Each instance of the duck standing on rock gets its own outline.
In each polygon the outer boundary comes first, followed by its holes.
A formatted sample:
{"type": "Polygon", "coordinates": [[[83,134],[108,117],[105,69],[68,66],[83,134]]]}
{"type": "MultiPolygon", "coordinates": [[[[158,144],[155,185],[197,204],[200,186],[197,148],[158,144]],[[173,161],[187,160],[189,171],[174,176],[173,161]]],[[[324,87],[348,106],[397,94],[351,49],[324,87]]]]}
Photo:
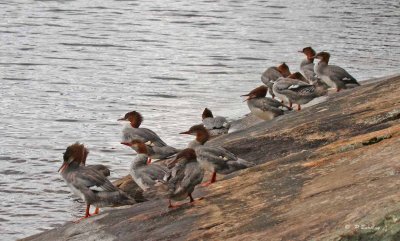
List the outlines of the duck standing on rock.
{"type": "Polygon", "coordinates": [[[169,199],[169,208],[179,207],[177,205],[173,205],[171,200],[179,201],[184,199],[188,197],[190,198],[190,203],[194,202],[192,195],[195,187],[202,182],[204,175],[204,170],[197,161],[196,152],[190,148],[186,148],[177,154],[177,155],[173,161],[168,164],[174,166],[166,176],[156,184],[159,193],[161,193],[169,199]]]}
{"type": "Polygon", "coordinates": [[[274,91],[279,98],[284,99],[289,99],[289,106],[291,107],[293,102],[298,105],[298,110],[301,110],[301,105],[309,102],[315,98],[324,95],[326,92],[324,87],[311,84],[308,84],[300,79],[305,78],[298,72],[292,74],[287,78],[280,78],[275,82],[273,87],[274,91]]]}
{"type": "Polygon", "coordinates": [[[131,125],[128,125],[123,129],[122,134],[122,140],[121,144],[127,145],[133,140],[139,140],[146,144],[147,148],[148,148],[149,162],[151,162],[151,159],[165,159],[175,154],[179,151],[173,147],[167,145],[156,133],[149,129],[145,128],[140,128],[141,122],[142,124],[143,118],[139,112],[133,111],[126,113],[124,117],[119,119],[119,121],[129,121],[131,125]]]}
{"type": "Polygon", "coordinates": [[[323,81],[329,86],[336,89],[338,93],[342,89],[354,88],[360,85],[354,77],[349,74],[346,70],[338,66],[334,65],[329,65],[330,54],[327,52],[321,52],[313,57],[321,61],[315,66],[315,72],[319,78],[323,81]]]}
{"type": "Polygon", "coordinates": [[[132,162],[130,168],[130,173],[133,179],[140,188],[144,191],[144,196],[149,195],[153,188],[156,183],[156,180],[162,180],[165,175],[170,171],[166,166],[159,165],[155,163],[150,165],[147,161],[148,159],[148,149],[144,143],[140,140],[133,140],[129,143],[126,144],[133,148],[137,153],[137,155],[132,162]]]}
{"type": "Polygon", "coordinates": [[[278,78],[282,77],[286,77],[290,75],[290,71],[288,65],[287,67],[286,63],[283,63],[277,67],[273,66],[274,67],[269,67],[268,69],[264,71],[261,77],[261,81],[267,86],[271,96],[272,96],[273,100],[275,97],[275,95],[272,89],[273,84],[278,78]]]}
{"type": "Polygon", "coordinates": [[[308,81],[306,82],[313,83],[316,81],[317,81],[317,77],[314,71],[314,58],[316,54],[315,50],[311,47],[306,47],[299,51],[298,52],[302,53],[307,56],[306,57],[300,64],[300,69],[303,74],[308,81]]]}
{"type": "Polygon", "coordinates": [[[58,172],[61,172],[61,175],[73,192],[84,200],[86,204],[86,210],[84,218],[87,218],[91,216],[90,212],[90,206],[92,205],[96,206],[96,210],[94,214],[98,213],[99,207],[110,206],[132,205],[136,202],[112,184],[103,173],[95,168],[92,168],[81,165],[85,157],[85,153],[88,153],[87,149],[83,145],[76,143],[67,148],[63,157],[64,161],[58,172]]]}
{"type": "Polygon", "coordinates": [[[292,108],[284,104],[277,100],[265,96],[268,90],[267,86],[259,86],[251,91],[245,95],[241,95],[247,97],[245,100],[252,114],[264,120],[270,120],[276,117],[285,114],[283,109],[292,110],[292,108]]]}
{"type": "Polygon", "coordinates": [[[228,174],[238,170],[244,169],[255,165],[238,157],[222,147],[208,146],[203,145],[209,140],[209,134],[203,125],[195,125],[188,130],[179,134],[184,134],[195,135],[196,139],[189,143],[188,148],[194,149],[197,157],[197,160],[204,169],[212,173],[212,176],[209,182],[203,184],[202,186],[207,186],[216,181],[216,173],[224,174],[228,174]]]}
{"type": "Polygon", "coordinates": [[[212,111],[207,108],[205,108],[202,114],[202,121],[204,126],[209,132],[209,133],[212,137],[228,133],[229,127],[230,129],[230,124],[226,119],[225,117],[218,116],[214,117],[212,111]]]}

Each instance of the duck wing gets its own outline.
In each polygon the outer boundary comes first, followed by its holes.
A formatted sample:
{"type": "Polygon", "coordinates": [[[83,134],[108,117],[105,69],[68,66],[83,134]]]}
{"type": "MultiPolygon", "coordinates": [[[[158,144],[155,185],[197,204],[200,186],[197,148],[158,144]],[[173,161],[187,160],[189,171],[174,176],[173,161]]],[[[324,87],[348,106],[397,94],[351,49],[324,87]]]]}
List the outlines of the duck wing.
{"type": "Polygon", "coordinates": [[[120,190],[112,184],[103,174],[103,173],[95,169],[90,168],[86,167],[81,167],[75,172],[71,173],[71,184],[78,189],[82,189],[84,187],[96,192],[102,191],[107,192],[112,192],[120,190]]]}
{"type": "Polygon", "coordinates": [[[161,147],[163,146],[167,146],[167,144],[153,131],[149,129],[145,128],[137,128],[127,127],[123,129],[122,136],[122,141],[124,142],[128,142],[132,140],[137,139],[147,144],[149,142],[153,145],[161,147]]]}
{"type": "Polygon", "coordinates": [[[261,80],[264,84],[268,85],[268,82],[273,81],[274,81],[280,77],[282,77],[282,74],[278,71],[277,67],[270,67],[266,70],[265,70],[261,76],[261,80]]]}
{"type": "Polygon", "coordinates": [[[280,108],[285,108],[289,110],[291,110],[292,109],[279,101],[278,100],[267,97],[264,98],[260,99],[260,101],[258,101],[255,103],[255,107],[259,108],[264,111],[269,111],[271,107],[280,108]]]}
{"type": "Polygon", "coordinates": [[[203,121],[203,125],[204,125],[206,129],[210,130],[214,129],[229,128],[230,125],[229,124],[225,117],[217,116],[218,117],[210,118],[205,118],[203,121]]]}
{"type": "Polygon", "coordinates": [[[97,171],[102,173],[105,177],[110,176],[110,169],[104,165],[100,164],[95,164],[97,165],[86,165],[87,168],[91,168],[97,170],[97,171]]]}
{"type": "Polygon", "coordinates": [[[334,81],[341,81],[345,83],[346,84],[354,84],[359,85],[359,84],[355,78],[351,75],[344,69],[338,66],[334,65],[328,65],[324,70],[324,74],[328,76],[334,81]]]}

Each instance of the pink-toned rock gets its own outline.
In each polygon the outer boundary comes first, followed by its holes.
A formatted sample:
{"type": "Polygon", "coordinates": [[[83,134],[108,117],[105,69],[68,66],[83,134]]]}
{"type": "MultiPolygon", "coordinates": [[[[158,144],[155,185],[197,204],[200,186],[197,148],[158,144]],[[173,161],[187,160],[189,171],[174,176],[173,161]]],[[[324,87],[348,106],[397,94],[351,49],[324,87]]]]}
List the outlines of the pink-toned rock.
{"type": "Polygon", "coordinates": [[[56,229],[26,238],[25,240],[211,240],[393,240],[400,240],[400,197],[399,193],[400,175],[400,76],[365,84],[360,87],[331,95],[325,102],[280,117],[268,122],[263,122],[246,129],[219,137],[212,140],[213,144],[220,144],[241,157],[258,165],[249,169],[234,173],[207,188],[196,188],[196,196],[204,196],[203,200],[197,201],[192,205],[187,204],[178,209],[168,210],[166,200],[154,200],[140,203],[128,208],[111,210],[77,224],[68,223],[56,229]]]}

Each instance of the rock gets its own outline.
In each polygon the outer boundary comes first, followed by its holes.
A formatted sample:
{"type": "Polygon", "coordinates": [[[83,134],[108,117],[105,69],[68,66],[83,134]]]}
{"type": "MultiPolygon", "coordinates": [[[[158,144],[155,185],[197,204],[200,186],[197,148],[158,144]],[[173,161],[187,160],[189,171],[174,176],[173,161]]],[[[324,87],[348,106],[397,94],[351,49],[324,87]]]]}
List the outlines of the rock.
{"type": "Polygon", "coordinates": [[[143,195],[143,191],[133,180],[130,174],[126,176],[117,180],[112,183],[131,197],[137,202],[142,202],[146,201],[146,200],[143,195]]]}
{"type": "Polygon", "coordinates": [[[131,207],[114,209],[85,220],[78,224],[68,223],[53,230],[29,237],[23,240],[210,240],[396,240],[400,240],[400,197],[398,193],[400,182],[400,75],[350,89],[330,95],[326,101],[277,118],[271,121],[258,123],[251,127],[213,139],[212,143],[221,145],[241,157],[258,165],[254,167],[228,175],[225,179],[205,188],[196,188],[195,197],[203,196],[204,199],[196,201],[193,205],[187,204],[178,209],[168,210],[166,200],[153,200],[137,204],[131,207]]]}

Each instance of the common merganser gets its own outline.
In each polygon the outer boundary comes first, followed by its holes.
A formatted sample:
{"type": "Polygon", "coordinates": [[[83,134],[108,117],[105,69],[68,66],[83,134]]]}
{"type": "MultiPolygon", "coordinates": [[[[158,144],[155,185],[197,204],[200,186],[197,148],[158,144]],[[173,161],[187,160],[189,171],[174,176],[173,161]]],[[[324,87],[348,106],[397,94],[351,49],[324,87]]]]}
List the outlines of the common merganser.
{"type": "Polygon", "coordinates": [[[210,136],[208,132],[203,125],[195,125],[188,130],[179,134],[184,134],[195,135],[197,138],[189,143],[188,148],[194,149],[197,157],[197,160],[204,169],[208,171],[212,172],[212,176],[209,182],[204,183],[202,186],[207,186],[216,181],[216,173],[224,174],[228,174],[238,170],[247,168],[253,166],[254,164],[237,157],[237,156],[222,147],[210,146],[203,146],[208,141],[210,136]]]}
{"type": "Polygon", "coordinates": [[[303,82],[308,84],[308,80],[299,72],[295,72],[286,77],[281,77],[276,80],[273,85],[272,88],[276,96],[280,99],[282,103],[287,103],[291,109],[292,107],[292,103],[287,96],[281,93],[280,91],[276,92],[275,91],[276,86],[275,83],[280,80],[288,78],[295,79],[303,81],[303,82]]]}
{"type": "Polygon", "coordinates": [[[170,157],[179,151],[173,147],[167,145],[156,133],[149,129],[145,128],[140,128],[141,122],[142,124],[143,118],[139,112],[133,111],[126,113],[124,117],[119,119],[119,121],[129,121],[130,125],[126,125],[122,132],[122,140],[121,144],[129,144],[133,140],[139,140],[146,144],[148,150],[149,160],[151,163],[151,159],[164,159],[170,157]]]}
{"type": "Polygon", "coordinates": [[[173,161],[168,164],[171,165],[175,165],[168,174],[164,176],[163,180],[156,184],[158,188],[159,192],[163,193],[169,200],[169,208],[177,207],[179,205],[173,205],[171,200],[179,201],[184,199],[188,197],[190,198],[190,203],[193,203],[194,201],[192,194],[196,185],[200,184],[202,182],[204,175],[204,171],[197,160],[195,149],[187,148],[177,154],[177,155],[173,161]]]}
{"type": "MultiPolygon", "coordinates": [[[[88,165],[86,165],[86,160],[89,153],[88,149],[87,148],[83,148],[84,150],[83,159],[82,157],[81,164],[83,166],[87,166],[85,167],[93,169],[101,173],[106,177],[110,176],[111,173],[109,168],[104,165],[100,164],[88,165]]],[[[99,214],[99,209],[100,208],[96,207],[95,212],[92,214],[99,214]]],[[[77,149],[79,149],[78,147],[77,149]]]]}
{"type": "Polygon", "coordinates": [[[209,132],[212,137],[228,133],[229,127],[230,129],[230,124],[226,119],[225,117],[218,116],[214,117],[212,111],[207,108],[205,108],[202,114],[202,120],[203,124],[205,127],[209,132]]]}
{"type": "Polygon", "coordinates": [[[98,214],[98,208],[106,206],[114,206],[131,205],[137,203],[127,195],[112,184],[103,173],[95,169],[81,165],[83,159],[87,150],[84,146],[78,143],[75,143],[67,148],[63,157],[64,161],[58,172],[61,172],[61,175],[73,192],[76,195],[84,200],[86,204],[86,208],[85,215],[82,219],[90,217],[90,206],[92,205],[96,206],[96,211],[98,214]]]}
{"type": "Polygon", "coordinates": [[[259,86],[247,94],[241,96],[247,96],[246,101],[251,112],[256,116],[264,120],[270,120],[280,115],[284,114],[283,108],[289,110],[293,109],[291,107],[287,106],[279,101],[268,97],[265,97],[268,89],[266,86],[259,86]]]}
{"type": "Polygon", "coordinates": [[[306,47],[299,51],[298,52],[302,53],[307,56],[306,57],[300,64],[300,69],[303,74],[308,81],[306,82],[311,83],[315,83],[313,82],[317,81],[317,77],[314,71],[314,57],[316,54],[315,50],[311,47],[306,47]]]}
{"type": "Polygon", "coordinates": [[[321,52],[313,57],[320,60],[318,64],[316,65],[314,70],[318,77],[322,79],[325,83],[331,87],[336,88],[338,93],[342,89],[354,88],[360,85],[354,77],[350,75],[347,71],[340,67],[335,65],[329,65],[330,54],[327,52],[321,52]]]}
{"type": "Polygon", "coordinates": [[[273,85],[273,84],[278,78],[282,77],[286,77],[290,75],[290,71],[288,65],[287,67],[286,63],[283,63],[277,67],[270,67],[266,70],[263,73],[261,77],[261,81],[267,86],[271,96],[272,96],[273,100],[275,97],[275,95],[272,89],[273,85]]]}
{"type": "Polygon", "coordinates": [[[140,140],[132,140],[128,145],[132,147],[137,153],[137,155],[132,162],[130,168],[130,173],[133,179],[144,192],[150,192],[153,188],[156,183],[156,180],[162,180],[165,175],[170,171],[166,166],[159,165],[155,163],[153,164],[148,164],[148,149],[144,143],[140,140]]]}
{"type": "Polygon", "coordinates": [[[275,82],[273,87],[274,91],[278,97],[283,96],[289,100],[290,106],[292,106],[292,103],[296,103],[298,106],[298,110],[301,110],[301,105],[309,102],[315,98],[324,95],[326,92],[323,87],[319,87],[315,85],[309,84],[301,80],[300,80],[303,76],[298,72],[292,74],[287,78],[280,78],[275,82]]]}

